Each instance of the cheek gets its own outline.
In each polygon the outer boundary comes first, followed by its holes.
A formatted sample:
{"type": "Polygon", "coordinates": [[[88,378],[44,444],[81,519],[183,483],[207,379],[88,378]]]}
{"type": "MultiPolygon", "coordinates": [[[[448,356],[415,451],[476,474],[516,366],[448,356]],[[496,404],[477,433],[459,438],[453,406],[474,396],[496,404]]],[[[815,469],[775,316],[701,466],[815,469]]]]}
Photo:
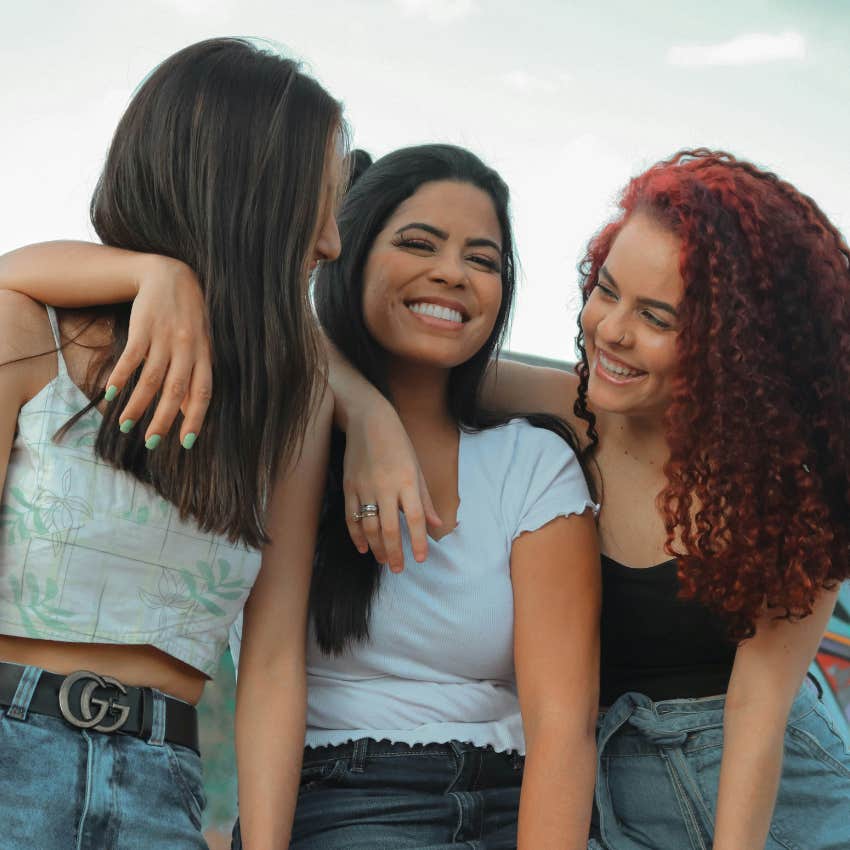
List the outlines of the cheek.
{"type": "Polygon", "coordinates": [[[589,300],[584,306],[580,315],[580,324],[584,335],[586,348],[593,346],[593,337],[600,318],[600,312],[593,300],[589,300]]]}
{"type": "Polygon", "coordinates": [[[665,380],[670,379],[676,371],[678,360],[675,337],[666,335],[662,338],[655,340],[645,346],[644,350],[649,352],[649,365],[654,373],[665,380]]]}

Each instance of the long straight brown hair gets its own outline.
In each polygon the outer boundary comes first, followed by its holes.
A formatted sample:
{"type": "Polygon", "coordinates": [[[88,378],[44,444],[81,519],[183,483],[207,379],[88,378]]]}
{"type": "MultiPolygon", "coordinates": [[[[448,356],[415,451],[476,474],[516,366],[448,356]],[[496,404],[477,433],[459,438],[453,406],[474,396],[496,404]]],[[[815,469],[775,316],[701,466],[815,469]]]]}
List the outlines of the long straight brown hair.
{"type": "MultiPolygon", "coordinates": [[[[153,406],[129,435],[120,434],[118,418],[140,375],[139,369],[106,412],[96,440],[97,455],[148,484],[203,528],[256,547],[266,541],[265,507],[277,470],[297,455],[315,396],[321,360],[308,295],[310,255],[319,224],[329,151],[344,132],[340,105],[295,63],[242,39],[216,38],[187,47],[161,63],[140,86],[118,126],[91,202],[91,221],[104,244],[169,256],[187,263],[197,274],[205,295],[213,354],[213,390],[202,436],[191,451],[183,450],[174,435],[153,452],[144,449],[144,435],[153,406]]],[[[112,317],[115,338],[98,360],[92,385],[100,387],[126,344],[130,305],[100,308],[98,313],[112,317]]]]}

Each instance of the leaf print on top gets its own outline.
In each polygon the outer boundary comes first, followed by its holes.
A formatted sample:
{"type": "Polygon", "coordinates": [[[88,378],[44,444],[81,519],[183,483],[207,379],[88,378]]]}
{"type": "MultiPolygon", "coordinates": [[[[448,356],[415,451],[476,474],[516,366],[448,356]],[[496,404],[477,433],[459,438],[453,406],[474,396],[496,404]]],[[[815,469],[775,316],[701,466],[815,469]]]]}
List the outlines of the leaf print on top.
{"type": "Polygon", "coordinates": [[[39,585],[38,580],[28,572],[23,583],[15,576],[9,576],[9,586],[11,590],[11,597],[20,615],[22,624],[29,635],[36,637],[43,637],[43,628],[47,627],[56,630],[63,630],[68,627],[62,618],[74,617],[74,612],[60,608],[53,603],[59,595],[58,584],[51,578],[45,579],[43,591],[39,585]],[[36,624],[33,620],[37,620],[40,625],[36,624]]]}
{"type": "Polygon", "coordinates": [[[157,586],[157,593],[151,593],[143,589],[139,589],[139,596],[145,605],[154,610],[160,610],[160,626],[164,626],[168,617],[168,612],[191,611],[201,607],[210,614],[219,617],[227,616],[226,612],[213,600],[217,599],[236,600],[242,597],[251,587],[240,579],[230,579],[231,563],[221,558],[216,560],[216,567],[206,561],[197,561],[197,574],[185,569],[174,571],[163,568],[157,586]]]}
{"type": "Polygon", "coordinates": [[[213,565],[205,561],[197,561],[198,570],[202,578],[200,582],[196,581],[198,575],[192,575],[188,570],[180,570],[193,599],[211,614],[218,616],[224,616],[226,612],[209,597],[215,597],[226,600],[236,600],[243,596],[250,588],[251,584],[244,584],[241,579],[228,580],[231,569],[230,562],[220,558],[216,562],[218,569],[218,573],[213,565]]]}
{"type": "Polygon", "coordinates": [[[65,542],[68,531],[81,527],[93,516],[92,506],[83,499],[71,495],[71,468],[65,470],[61,480],[61,492],[57,493],[47,488],[42,488],[29,500],[19,487],[10,487],[9,492],[12,498],[3,504],[2,524],[6,531],[6,543],[11,544],[29,539],[34,536],[46,536],[50,538],[56,552],[65,542]],[[12,499],[20,508],[12,506],[12,499]]]}

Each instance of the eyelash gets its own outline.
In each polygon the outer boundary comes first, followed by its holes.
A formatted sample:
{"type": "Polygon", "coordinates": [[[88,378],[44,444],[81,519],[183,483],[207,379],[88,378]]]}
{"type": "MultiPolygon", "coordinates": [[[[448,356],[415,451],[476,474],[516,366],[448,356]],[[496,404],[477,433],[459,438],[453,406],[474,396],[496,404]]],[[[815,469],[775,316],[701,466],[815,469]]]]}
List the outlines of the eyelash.
{"type": "MultiPolygon", "coordinates": [[[[640,315],[648,321],[655,327],[662,330],[666,330],[670,328],[670,324],[660,319],[649,311],[643,310],[640,315]]],[[[601,292],[603,296],[612,300],[618,300],[616,293],[604,284],[597,282],[597,287],[601,292]]]]}
{"type": "MultiPolygon", "coordinates": [[[[400,238],[393,239],[391,244],[397,247],[434,252],[434,247],[428,240],[412,238],[400,238]]],[[[501,268],[500,264],[488,257],[481,255],[470,255],[467,259],[493,272],[500,272],[501,268]]]]}

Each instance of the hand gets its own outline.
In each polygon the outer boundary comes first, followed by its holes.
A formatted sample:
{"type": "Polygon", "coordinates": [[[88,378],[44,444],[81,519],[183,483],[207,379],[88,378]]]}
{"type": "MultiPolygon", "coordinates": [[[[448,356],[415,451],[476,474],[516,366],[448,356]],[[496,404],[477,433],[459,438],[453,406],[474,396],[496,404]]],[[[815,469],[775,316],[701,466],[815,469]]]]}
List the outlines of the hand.
{"type": "Polygon", "coordinates": [[[180,442],[190,449],[200,431],[210,401],[212,389],[212,359],[204,296],[194,272],[186,264],[171,258],[155,255],[139,255],[138,294],[133,303],[130,319],[127,345],[107,381],[107,401],[123,387],[140,364],[144,364],[139,380],[119,418],[138,421],[160,391],[160,399],[145,436],[164,435],[170,430],[179,410],[184,416],[180,431],[180,442]]]}
{"type": "Polygon", "coordinates": [[[347,525],[352,540],[360,552],[365,553],[370,547],[378,563],[388,563],[392,572],[400,572],[404,566],[399,523],[399,509],[405,514],[415,560],[421,563],[427,556],[427,526],[440,527],[442,523],[434,508],[412,444],[393,407],[383,399],[357,415],[349,415],[343,476],[347,525]],[[362,504],[377,504],[379,509],[378,516],[355,521],[354,515],[362,504]]]}

